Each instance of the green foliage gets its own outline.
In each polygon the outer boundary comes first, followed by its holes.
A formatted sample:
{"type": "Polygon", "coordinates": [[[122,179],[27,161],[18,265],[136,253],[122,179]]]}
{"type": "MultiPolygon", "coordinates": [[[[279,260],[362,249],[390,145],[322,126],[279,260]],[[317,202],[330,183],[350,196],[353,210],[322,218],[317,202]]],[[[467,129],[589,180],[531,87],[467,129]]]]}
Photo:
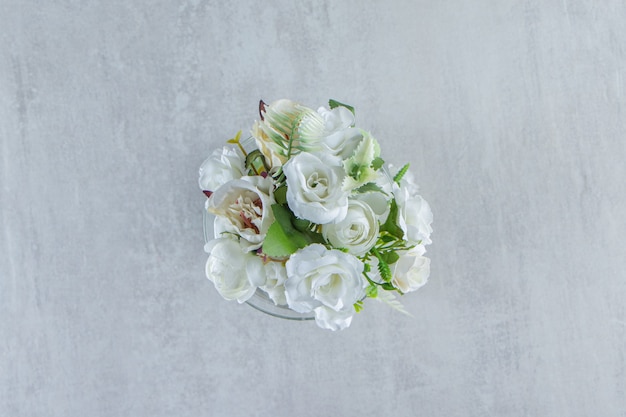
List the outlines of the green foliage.
{"type": "Polygon", "coordinates": [[[251,175],[258,175],[262,172],[267,172],[268,168],[266,164],[265,158],[263,154],[257,148],[247,154],[245,160],[245,166],[248,171],[251,175]]]}
{"type": "Polygon", "coordinates": [[[399,255],[394,251],[389,251],[381,253],[380,254],[381,258],[389,265],[394,264],[399,259],[399,255]]]}
{"type": "Polygon", "coordinates": [[[340,102],[332,99],[329,100],[329,105],[330,109],[333,109],[341,106],[346,108],[349,110],[355,115],[355,111],[354,107],[340,102]]]}
{"type": "Polygon", "coordinates": [[[373,181],[378,177],[376,171],[372,166],[373,161],[380,156],[380,147],[376,140],[371,135],[365,135],[355,150],[352,156],[343,161],[344,169],[347,174],[343,185],[344,189],[354,189],[373,181]]]}
{"type": "Polygon", "coordinates": [[[291,255],[299,249],[313,243],[325,243],[322,235],[313,231],[308,229],[310,222],[297,219],[293,213],[286,207],[279,204],[272,204],[272,209],[275,219],[274,223],[270,227],[265,238],[262,249],[265,254],[271,257],[283,257],[291,255]]]}
{"type": "Polygon", "coordinates": [[[404,233],[400,227],[397,223],[398,211],[398,206],[395,199],[391,201],[390,212],[386,221],[381,227],[380,230],[386,232],[395,237],[399,239],[403,239],[404,233]]]}
{"type": "Polygon", "coordinates": [[[227,141],[227,143],[235,144],[239,144],[240,142],[241,132],[242,134],[241,130],[239,131],[238,131],[236,135],[232,138],[227,141]]]}
{"type": "Polygon", "coordinates": [[[395,182],[399,185],[401,180],[408,170],[410,165],[409,162],[402,167],[394,177],[393,180],[395,182]]]}
{"type": "Polygon", "coordinates": [[[378,170],[383,166],[384,162],[383,158],[377,157],[372,161],[371,167],[375,170],[378,170]]]}
{"type": "Polygon", "coordinates": [[[392,278],[392,274],[390,268],[388,264],[380,253],[376,247],[371,249],[371,253],[378,259],[378,265],[377,267],[381,277],[385,282],[390,282],[392,278]]]}
{"type": "Polygon", "coordinates": [[[271,257],[275,257],[279,258],[288,256],[295,252],[300,248],[285,232],[278,222],[274,222],[269,228],[264,241],[262,249],[265,254],[271,257]]]}
{"type": "Polygon", "coordinates": [[[375,284],[370,284],[366,289],[366,296],[370,298],[376,298],[378,295],[378,286],[374,285],[375,284]]]}
{"type": "Polygon", "coordinates": [[[369,182],[356,189],[355,192],[359,193],[374,192],[380,192],[386,195],[380,186],[372,182],[369,182]]]}
{"type": "Polygon", "coordinates": [[[299,231],[305,233],[310,231],[310,228],[312,224],[310,221],[304,219],[300,219],[295,217],[293,217],[292,222],[293,226],[299,231]]]}
{"type": "Polygon", "coordinates": [[[274,191],[274,196],[276,203],[280,205],[284,205],[287,204],[286,196],[287,188],[284,184],[283,186],[279,187],[275,190],[274,191]]]}

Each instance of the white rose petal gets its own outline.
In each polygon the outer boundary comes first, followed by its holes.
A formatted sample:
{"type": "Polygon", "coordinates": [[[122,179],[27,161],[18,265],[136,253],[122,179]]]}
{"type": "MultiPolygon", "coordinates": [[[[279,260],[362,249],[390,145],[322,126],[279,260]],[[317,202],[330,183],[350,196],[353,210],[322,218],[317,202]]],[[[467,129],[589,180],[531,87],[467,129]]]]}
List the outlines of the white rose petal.
{"type": "Polygon", "coordinates": [[[400,258],[395,263],[391,265],[392,279],[392,284],[402,292],[406,293],[414,291],[426,284],[430,273],[430,259],[421,255],[425,254],[425,249],[421,244],[410,250],[400,254],[400,258]]]}
{"type": "Polygon", "coordinates": [[[286,305],[287,303],[284,284],[287,278],[286,266],[281,262],[272,261],[265,264],[266,282],[260,289],[264,290],[276,305],[286,305]]]}
{"type": "Polygon", "coordinates": [[[339,160],[328,155],[302,152],[289,160],[283,167],[287,184],[287,201],[290,208],[297,217],[319,224],[323,224],[341,221],[346,215],[348,207],[347,193],[341,187],[344,177],[344,172],[339,160]]]}
{"type": "Polygon", "coordinates": [[[394,193],[398,207],[398,224],[405,234],[405,239],[411,243],[420,243],[426,245],[432,243],[430,236],[432,229],[431,225],[433,220],[432,212],[429,205],[417,192],[417,186],[412,182],[406,182],[402,181],[400,187],[394,184],[394,193]]]}
{"type": "Polygon", "coordinates": [[[333,331],[342,330],[350,326],[353,316],[355,312],[354,308],[337,311],[334,310],[325,306],[321,306],[314,309],[316,323],[319,327],[333,331]]]}
{"type": "Polygon", "coordinates": [[[199,170],[199,187],[204,190],[213,192],[223,184],[231,180],[241,178],[245,172],[245,163],[244,158],[239,149],[235,146],[225,146],[220,149],[215,149],[212,153],[210,157],[203,162],[199,170]]]}
{"type": "Polygon", "coordinates": [[[347,214],[343,220],[337,223],[326,224],[322,226],[322,233],[325,239],[332,245],[337,248],[345,248],[350,253],[356,256],[361,256],[368,252],[375,244],[378,238],[379,228],[378,218],[372,209],[364,201],[349,199],[347,214]]]}
{"type": "Polygon", "coordinates": [[[354,123],[354,116],[352,112],[345,107],[340,106],[331,110],[321,107],[316,111],[323,117],[325,124],[325,128],[321,142],[326,149],[333,155],[339,157],[343,160],[353,155],[358,145],[363,138],[363,134],[359,129],[351,127],[354,123]]]}
{"type": "Polygon", "coordinates": [[[274,220],[271,205],[275,203],[273,195],[273,181],[270,177],[252,176],[230,181],[224,184],[215,191],[208,200],[208,211],[216,215],[215,228],[215,237],[220,237],[224,233],[230,233],[242,237],[247,243],[248,250],[255,250],[261,247],[267,231],[274,220]]]}
{"type": "Polygon", "coordinates": [[[319,115],[323,118],[325,125],[325,134],[331,134],[346,129],[353,125],[355,120],[354,115],[349,109],[343,106],[339,106],[332,109],[327,109],[324,107],[319,107],[317,111],[319,115]]]}
{"type": "Polygon", "coordinates": [[[210,254],[206,264],[206,277],[214,283],[215,287],[222,297],[228,300],[237,300],[240,304],[252,297],[257,287],[264,284],[265,277],[262,260],[257,256],[245,251],[237,241],[229,238],[221,238],[210,241],[204,248],[210,254]]]}
{"type": "MultiPolygon", "coordinates": [[[[354,303],[364,296],[365,283],[361,274],[363,270],[363,264],[354,256],[334,249],[330,250],[319,244],[312,244],[294,253],[286,263],[287,274],[288,278],[285,284],[287,302],[290,308],[298,312],[305,313],[321,307],[325,307],[334,311],[345,320],[354,313],[354,303]]],[[[319,313],[323,322],[329,314],[319,313]]],[[[326,323],[319,322],[320,327],[326,323]]]]}

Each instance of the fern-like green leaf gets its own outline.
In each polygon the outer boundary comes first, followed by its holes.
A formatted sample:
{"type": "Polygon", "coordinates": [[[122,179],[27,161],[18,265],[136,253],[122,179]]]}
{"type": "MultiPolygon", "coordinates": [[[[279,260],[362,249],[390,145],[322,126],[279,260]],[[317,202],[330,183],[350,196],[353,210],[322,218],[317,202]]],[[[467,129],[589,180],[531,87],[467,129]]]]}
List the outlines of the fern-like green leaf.
{"type": "Polygon", "coordinates": [[[394,175],[393,181],[399,185],[401,180],[404,176],[408,170],[410,165],[411,164],[407,163],[401,168],[395,176],[394,175]]]}
{"type": "Polygon", "coordinates": [[[378,291],[378,296],[375,298],[388,305],[397,311],[411,317],[415,317],[411,313],[406,310],[402,303],[398,301],[393,293],[388,291],[378,291]]]}

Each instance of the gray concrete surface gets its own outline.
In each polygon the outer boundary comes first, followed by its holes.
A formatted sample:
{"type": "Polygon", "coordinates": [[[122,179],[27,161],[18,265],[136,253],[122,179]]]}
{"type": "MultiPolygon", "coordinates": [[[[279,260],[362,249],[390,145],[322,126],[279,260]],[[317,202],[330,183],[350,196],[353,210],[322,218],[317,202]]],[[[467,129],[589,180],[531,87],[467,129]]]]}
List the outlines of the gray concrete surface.
{"type": "Polygon", "coordinates": [[[626,3],[619,1],[286,1],[62,1],[0,0],[0,415],[5,416],[599,416],[626,417],[626,24],[626,3]],[[196,186],[197,167],[212,149],[255,120],[258,99],[271,101],[285,96],[315,107],[331,97],[357,106],[357,120],[380,140],[386,160],[411,163],[435,216],[430,284],[402,300],[415,317],[405,317],[371,302],[346,331],[331,334],[312,324],[282,321],[222,300],[205,277],[201,211],[205,199],[196,186]]]}

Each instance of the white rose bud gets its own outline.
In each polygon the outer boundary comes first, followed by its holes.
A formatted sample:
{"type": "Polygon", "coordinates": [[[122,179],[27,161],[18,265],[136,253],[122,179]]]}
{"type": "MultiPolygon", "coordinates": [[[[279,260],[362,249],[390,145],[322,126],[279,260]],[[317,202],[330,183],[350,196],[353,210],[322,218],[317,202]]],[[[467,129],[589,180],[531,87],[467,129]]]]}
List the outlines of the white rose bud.
{"type": "Polygon", "coordinates": [[[215,149],[212,153],[210,157],[203,162],[199,170],[199,187],[204,191],[209,191],[213,192],[223,184],[234,179],[240,179],[245,173],[245,163],[244,158],[239,149],[235,146],[225,146],[220,149],[215,149]]]}
{"type": "Polygon", "coordinates": [[[345,248],[350,253],[356,256],[361,256],[368,252],[375,244],[377,240],[379,232],[379,225],[377,217],[372,208],[363,201],[350,199],[348,203],[348,208],[346,217],[341,221],[337,223],[326,224],[322,226],[322,233],[325,239],[332,245],[337,248],[345,248]]]}
{"type": "Polygon", "coordinates": [[[348,197],[346,192],[342,190],[342,184],[344,177],[344,171],[339,160],[328,155],[302,152],[289,160],[283,167],[287,184],[287,201],[290,208],[297,217],[319,224],[338,222],[345,218],[348,207],[348,197]]]}
{"type": "Polygon", "coordinates": [[[431,224],[433,220],[432,212],[428,203],[421,196],[417,194],[417,188],[413,183],[402,181],[400,187],[394,184],[394,193],[398,207],[398,224],[404,233],[405,239],[412,243],[420,243],[426,245],[432,243],[430,236],[432,232],[431,224]]]}
{"type": "Polygon", "coordinates": [[[414,291],[426,284],[430,273],[430,259],[421,255],[425,253],[425,246],[419,245],[403,253],[399,253],[400,257],[395,263],[391,265],[392,279],[392,284],[402,292],[406,293],[414,291]]]}
{"type": "Polygon", "coordinates": [[[262,260],[257,256],[244,250],[236,240],[228,238],[220,238],[208,242],[204,249],[210,254],[206,264],[206,277],[213,282],[220,295],[227,300],[237,300],[240,304],[249,299],[255,292],[257,287],[264,284],[265,277],[262,260]]]}
{"type": "Polygon", "coordinates": [[[339,106],[331,110],[321,107],[316,111],[323,117],[325,123],[325,127],[321,144],[333,155],[345,159],[351,157],[362,139],[363,135],[359,129],[351,127],[354,123],[354,115],[350,110],[343,106],[339,106]]]}

